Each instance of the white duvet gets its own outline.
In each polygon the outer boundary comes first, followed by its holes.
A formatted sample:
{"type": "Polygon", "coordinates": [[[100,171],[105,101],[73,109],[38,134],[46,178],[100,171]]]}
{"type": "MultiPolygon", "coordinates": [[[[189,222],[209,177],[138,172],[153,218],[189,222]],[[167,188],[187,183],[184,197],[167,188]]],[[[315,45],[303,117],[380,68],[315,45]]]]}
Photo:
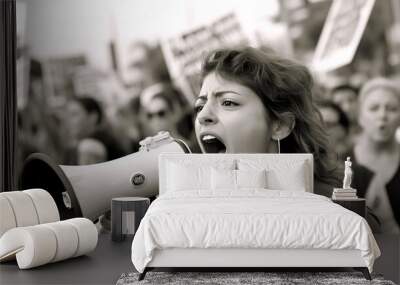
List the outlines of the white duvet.
{"type": "Polygon", "coordinates": [[[359,249],[367,267],[371,273],[374,261],[380,255],[380,251],[365,219],[354,213],[341,207],[324,196],[303,192],[250,189],[230,192],[209,195],[203,192],[200,196],[197,191],[173,192],[162,195],[153,202],[141,222],[132,244],[132,261],[136,269],[141,273],[152,258],[155,249],[176,248],[260,248],[343,249],[359,249]]]}

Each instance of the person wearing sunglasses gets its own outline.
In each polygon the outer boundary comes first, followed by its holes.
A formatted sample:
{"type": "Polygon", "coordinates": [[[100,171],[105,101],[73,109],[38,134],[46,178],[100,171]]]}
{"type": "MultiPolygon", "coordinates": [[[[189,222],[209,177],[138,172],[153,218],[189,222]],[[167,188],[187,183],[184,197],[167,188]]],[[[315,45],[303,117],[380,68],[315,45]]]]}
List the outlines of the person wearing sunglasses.
{"type": "Polygon", "coordinates": [[[187,142],[193,152],[199,152],[199,150],[194,133],[194,128],[192,116],[192,110],[181,92],[170,83],[161,82],[153,85],[145,89],[140,96],[140,113],[141,123],[144,137],[153,136],[162,131],[167,131],[175,138],[182,139],[187,142]]]}

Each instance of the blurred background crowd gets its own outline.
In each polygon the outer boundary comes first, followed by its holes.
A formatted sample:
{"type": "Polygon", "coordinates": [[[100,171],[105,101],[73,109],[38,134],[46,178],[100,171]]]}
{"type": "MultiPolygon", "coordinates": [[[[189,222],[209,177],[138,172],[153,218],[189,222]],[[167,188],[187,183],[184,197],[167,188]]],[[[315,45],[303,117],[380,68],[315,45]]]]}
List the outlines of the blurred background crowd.
{"type": "MultiPolygon", "coordinates": [[[[200,152],[193,131],[193,101],[198,91],[196,71],[200,51],[233,43],[244,43],[275,51],[310,66],[320,36],[333,0],[207,1],[138,1],[18,0],[17,4],[18,32],[18,170],[31,152],[46,153],[61,165],[81,165],[107,161],[138,151],[139,141],[162,130],[186,141],[194,152],[200,152]],[[197,34],[196,42],[190,44],[188,39],[192,39],[197,34]]],[[[351,62],[325,72],[312,71],[315,79],[314,95],[340,166],[348,155],[356,162],[355,168],[366,190],[359,192],[360,196],[369,196],[369,204],[382,218],[394,213],[384,210],[398,204],[400,210],[400,180],[393,181],[393,177],[399,176],[399,157],[394,157],[400,141],[400,2],[395,0],[376,0],[351,62]],[[381,196],[379,189],[392,182],[397,192],[381,196]]],[[[357,9],[351,6],[349,22],[342,23],[344,30],[357,15],[357,9]]],[[[367,1],[348,1],[350,6],[367,1]]],[[[400,223],[400,216],[387,219],[400,223]]],[[[399,223],[387,229],[398,231],[399,223]]]]}

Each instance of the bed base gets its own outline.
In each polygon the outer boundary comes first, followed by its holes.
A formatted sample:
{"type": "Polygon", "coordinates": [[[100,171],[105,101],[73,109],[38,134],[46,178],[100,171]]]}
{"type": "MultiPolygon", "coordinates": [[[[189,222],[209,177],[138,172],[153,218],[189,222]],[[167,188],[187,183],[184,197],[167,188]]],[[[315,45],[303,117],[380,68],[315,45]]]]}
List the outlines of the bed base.
{"type": "MultiPolygon", "coordinates": [[[[181,271],[204,272],[248,272],[271,272],[269,271],[278,272],[289,272],[293,271],[298,272],[296,271],[305,272],[309,271],[312,272],[322,272],[327,271],[327,267],[321,268],[309,268],[311,267],[303,268],[298,268],[294,267],[288,268],[273,267],[265,268],[231,268],[233,267],[227,268],[215,267],[211,268],[207,268],[203,267],[199,268],[191,267],[176,268],[160,267],[146,267],[143,272],[139,274],[138,281],[144,280],[147,272],[154,270],[169,271],[181,271]]],[[[366,280],[372,280],[371,276],[367,267],[351,267],[349,268],[331,268],[334,270],[353,269],[353,270],[362,272],[363,275],[366,280]]]]}
{"type": "Polygon", "coordinates": [[[354,250],[344,249],[340,250],[326,249],[271,249],[239,248],[219,248],[221,249],[209,248],[202,249],[196,248],[169,248],[167,249],[156,249],[152,259],[147,265],[144,271],[139,276],[139,280],[143,280],[148,271],[156,269],[171,269],[181,271],[188,270],[193,271],[193,269],[209,272],[224,269],[224,271],[231,270],[238,272],[249,271],[259,271],[284,269],[284,271],[291,271],[295,270],[308,271],[323,271],[332,270],[353,268],[354,270],[361,271],[367,280],[371,280],[371,277],[359,250],[354,250]]]}

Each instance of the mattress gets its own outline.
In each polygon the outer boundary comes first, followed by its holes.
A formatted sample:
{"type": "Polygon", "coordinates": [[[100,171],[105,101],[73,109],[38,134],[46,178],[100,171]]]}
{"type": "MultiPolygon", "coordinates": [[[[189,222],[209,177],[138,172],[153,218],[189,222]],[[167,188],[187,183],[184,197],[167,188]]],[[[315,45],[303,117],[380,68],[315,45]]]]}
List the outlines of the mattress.
{"type": "Polygon", "coordinates": [[[224,192],[219,195],[199,195],[198,191],[171,192],[163,194],[152,203],[141,223],[132,243],[132,261],[137,271],[142,272],[153,258],[156,250],[179,248],[180,249],[280,249],[321,249],[344,250],[359,250],[367,268],[372,271],[374,260],[381,254],[366,220],[360,216],[334,203],[328,198],[311,193],[291,191],[259,189],[248,189],[229,193],[224,192]]]}

